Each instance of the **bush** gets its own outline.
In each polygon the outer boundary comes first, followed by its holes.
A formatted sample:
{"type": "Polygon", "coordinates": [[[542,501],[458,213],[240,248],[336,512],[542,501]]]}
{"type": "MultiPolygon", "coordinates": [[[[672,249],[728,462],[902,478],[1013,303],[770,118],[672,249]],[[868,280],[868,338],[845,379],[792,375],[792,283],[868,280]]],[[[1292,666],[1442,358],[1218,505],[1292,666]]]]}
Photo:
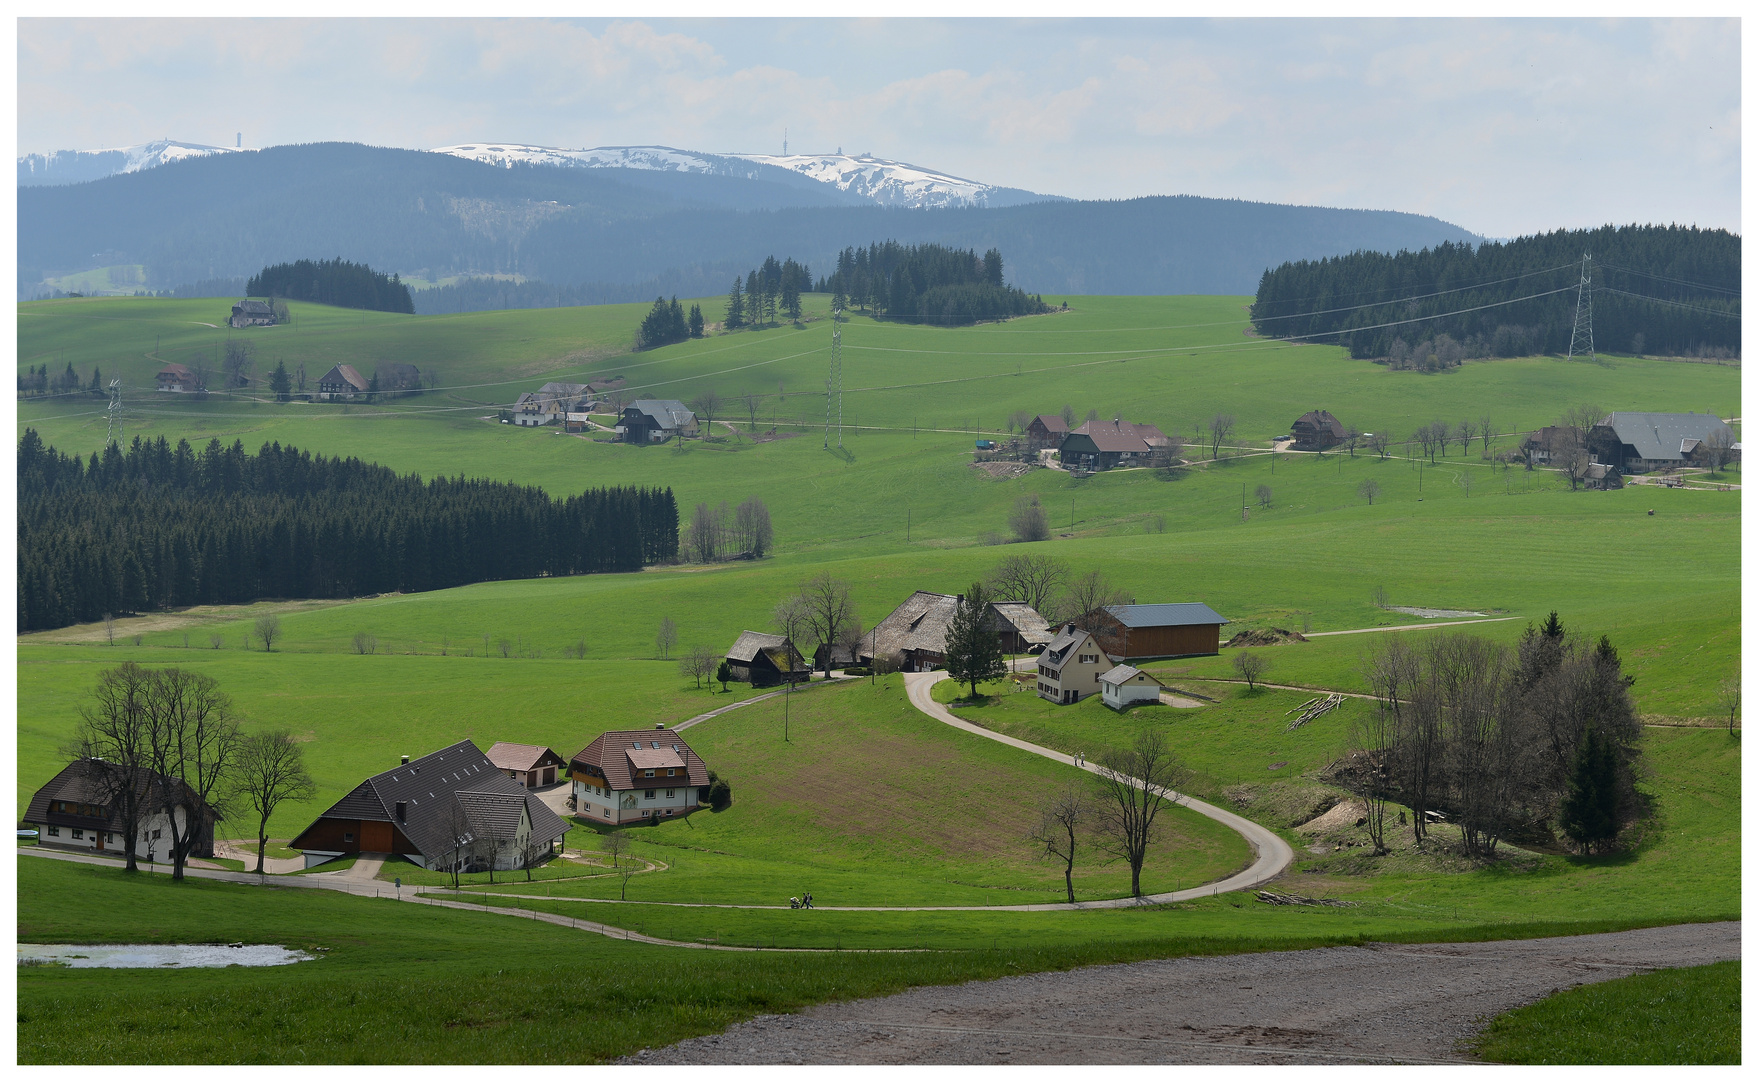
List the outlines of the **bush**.
{"type": "Polygon", "coordinates": [[[845,676],[864,677],[871,675],[871,670],[863,666],[847,666],[842,669],[845,676]]]}
{"type": "Polygon", "coordinates": [[[709,775],[708,805],[712,811],[717,813],[729,807],[732,801],[731,788],[729,783],[710,770],[709,775]]]}

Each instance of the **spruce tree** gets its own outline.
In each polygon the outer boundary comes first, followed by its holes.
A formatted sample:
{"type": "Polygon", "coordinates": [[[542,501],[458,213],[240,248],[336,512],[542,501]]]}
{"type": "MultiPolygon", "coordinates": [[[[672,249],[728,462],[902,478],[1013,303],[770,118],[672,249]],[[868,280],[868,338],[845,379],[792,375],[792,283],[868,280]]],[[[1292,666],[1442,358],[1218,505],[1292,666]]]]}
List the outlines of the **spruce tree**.
{"type": "Polygon", "coordinates": [[[699,304],[693,304],[690,309],[688,321],[688,336],[692,338],[700,338],[704,336],[705,320],[699,304]]]}
{"type": "Polygon", "coordinates": [[[947,628],[945,651],[945,669],[955,680],[969,683],[971,700],[977,696],[977,682],[998,679],[1006,672],[1006,666],[998,635],[987,627],[990,603],[982,584],[978,582],[971,585],[959,604],[947,628]]]}
{"type": "Polygon", "coordinates": [[[291,380],[283,362],[279,362],[270,377],[270,385],[278,401],[285,402],[289,400],[291,395],[291,380]]]}
{"type": "Polygon", "coordinates": [[[724,326],[728,331],[741,328],[745,325],[744,302],[742,279],[735,276],[732,285],[727,304],[724,326]]]}
{"type": "Polygon", "coordinates": [[[1576,750],[1560,812],[1560,824],[1563,832],[1587,854],[1598,851],[1620,831],[1616,751],[1613,743],[1593,724],[1588,727],[1576,750]]]}

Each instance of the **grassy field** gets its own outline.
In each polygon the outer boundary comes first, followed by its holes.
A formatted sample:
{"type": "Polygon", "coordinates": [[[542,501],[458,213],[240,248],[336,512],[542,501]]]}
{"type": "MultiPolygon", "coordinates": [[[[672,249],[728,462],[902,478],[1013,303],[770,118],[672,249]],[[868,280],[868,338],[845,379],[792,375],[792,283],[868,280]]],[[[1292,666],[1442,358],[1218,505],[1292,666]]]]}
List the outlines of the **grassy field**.
{"type": "Polygon", "coordinates": [[[1510,1064],[1539,1065],[1737,1065],[1741,1063],[1741,962],[1729,961],[1699,967],[1655,971],[1571,989],[1495,1018],[1477,1042],[1477,1053],[1486,1060],[1510,1064]]]}

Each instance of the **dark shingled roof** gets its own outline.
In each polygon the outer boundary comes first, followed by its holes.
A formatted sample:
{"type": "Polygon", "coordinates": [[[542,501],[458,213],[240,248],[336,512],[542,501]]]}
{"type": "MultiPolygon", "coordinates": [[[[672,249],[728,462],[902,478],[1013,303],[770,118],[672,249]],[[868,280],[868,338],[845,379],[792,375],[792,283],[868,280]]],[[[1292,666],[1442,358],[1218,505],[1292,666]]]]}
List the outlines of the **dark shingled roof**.
{"type": "Polygon", "coordinates": [[[1111,605],[1103,609],[1128,628],[1195,625],[1222,625],[1229,622],[1203,602],[1111,605]]]}
{"type": "Polygon", "coordinates": [[[791,644],[785,636],[752,631],[744,631],[725,655],[727,659],[746,663],[754,661],[758,652],[765,652],[770,649],[780,649],[784,651],[791,644]]]}
{"type": "Polygon", "coordinates": [[[1052,628],[1044,617],[1028,604],[1023,602],[1001,601],[991,604],[990,628],[1004,631],[1008,628],[1016,632],[1027,642],[1034,644],[1048,643],[1054,636],[1052,628]]]}
{"type": "Polygon", "coordinates": [[[1040,414],[1034,418],[1043,424],[1046,430],[1051,433],[1065,434],[1069,430],[1065,420],[1060,414],[1040,414]]]}
{"type": "MultiPolygon", "coordinates": [[[[54,824],[116,832],[122,829],[120,808],[110,805],[110,788],[104,777],[104,770],[118,768],[96,759],[79,759],[69,764],[33,795],[22,820],[28,823],[54,824]],[[70,802],[105,807],[107,812],[102,817],[73,814],[49,809],[51,802],[70,802]]],[[[156,801],[153,781],[159,774],[144,768],[132,769],[134,785],[145,807],[156,801]]]]}
{"type": "Polygon", "coordinates": [[[648,730],[605,732],[572,757],[572,763],[576,768],[583,765],[595,768],[611,790],[618,791],[669,785],[701,787],[708,783],[707,768],[700,758],[679,735],[672,731],[656,729],[648,730]],[[683,771],[677,776],[640,777],[636,770],[678,767],[683,771]]]}
{"type": "Polygon", "coordinates": [[[1093,420],[1082,425],[1071,434],[1077,436],[1082,435],[1090,438],[1099,451],[1105,453],[1145,453],[1150,447],[1166,445],[1165,436],[1154,425],[1138,425],[1115,419],[1110,421],[1093,420]]]}
{"type": "Polygon", "coordinates": [[[344,383],[350,385],[357,391],[367,391],[370,384],[357,370],[350,365],[344,364],[337,364],[318,381],[320,385],[325,384],[344,383]]]}
{"type": "MultiPolygon", "coordinates": [[[[392,822],[423,857],[432,858],[455,849],[455,828],[462,827],[471,839],[495,834],[519,802],[530,816],[533,843],[547,843],[561,836],[571,827],[533,794],[500,771],[472,741],[465,740],[367,779],[319,817],[392,822]],[[406,803],[404,820],[397,822],[394,811],[398,802],[406,803]]],[[[300,848],[299,838],[288,846],[300,848]]]]}
{"type": "Polygon", "coordinates": [[[1068,655],[1088,640],[1096,641],[1087,631],[1068,625],[1047,645],[1041,659],[1053,665],[1060,665],[1068,655]]]}
{"type": "Polygon", "coordinates": [[[917,650],[943,654],[948,626],[959,604],[958,596],[917,590],[870,631],[863,642],[863,654],[875,657],[896,655],[906,650],[917,650]]]}
{"type": "Polygon", "coordinates": [[[1673,414],[1634,412],[1614,412],[1597,425],[1611,429],[1620,442],[1633,446],[1639,457],[1650,460],[1679,460],[1684,454],[1683,444],[1685,440],[1705,441],[1713,432],[1731,430],[1720,418],[1712,414],[1673,414]]]}

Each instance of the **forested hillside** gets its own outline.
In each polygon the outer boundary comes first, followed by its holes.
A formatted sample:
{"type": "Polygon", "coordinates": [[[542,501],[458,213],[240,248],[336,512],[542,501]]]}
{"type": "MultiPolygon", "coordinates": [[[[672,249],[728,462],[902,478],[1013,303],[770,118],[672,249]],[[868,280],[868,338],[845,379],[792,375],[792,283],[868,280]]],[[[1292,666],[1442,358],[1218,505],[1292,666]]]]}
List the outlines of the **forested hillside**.
{"type": "Polygon", "coordinates": [[[299,300],[339,307],[412,314],[414,309],[409,290],[398,277],[374,271],[367,266],[338,259],[316,262],[306,259],[266,267],[246,283],[246,296],[299,300]]]}
{"type": "Polygon", "coordinates": [[[427,480],[349,458],[327,458],[274,443],[249,456],[239,441],[226,448],[215,439],[198,453],[186,441],[136,440],[125,454],[113,444],[87,461],[59,453],[28,427],[18,445],[18,628],[22,632],[93,621],[109,613],[140,612],[194,604],[245,603],[261,598],[325,598],[445,588],[480,581],[632,570],[677,557],[679,514],[670,488],[611,487],[555,500],[536,487],[459,477],[427,480]]]}
{"type": "Polygon", "coordinates": [[[842,296],[861,310],[904,321],[949,325],[1040,313],[1047,309],[1040,298],[1005,284],[1003,256],[995,247],[978,257],[973,249],[959,251],[935,243],[905,247],[892,240],[862,248],[846,248],[838,255],[836,272],[818,286],[820,291],[842,296]]]}
{"type": "Polygon", "coordinates": [[[1672,225],[1611,227],[1528,236],[1505,243],[1451,244],[1388,255],[1366,251],[1314,261],[1289,262],[1263,273],[1251,314],[1256,332],[1268,337],[1302,337],[1347,345],[1355,358],[1387,358],[1397,363],[1411,356],[1501,357],[1566,352],[1572,335],[1584,256],[1590,254],[1590,296],[1596,349],[1601,351],[1658,355],[1739,355],[1741,336],[1741,238],[1730,232],[1672,225]],[[1443,337],[1451,344],[1435,351],[1430,344],[1443,337]]]}
{"type": "Polygon", "coordinates": [[[844,192],[795,175],[790,182],[620,169],[503,168],[444,155],[343,144],[317,144],[200,158],[82,184],[19,189],[17,256],[22,297],[48,277],[110,263],[144,265],[147,288],[164,290],[211,279],[248,276],[269,264],[312,256],[338,256],[411,279],[503,274],[544,286],[487,288],[484,295],[434,296],[432,310],[460,310],[484,299],[543,305],[549,290],[592,285],[596,302],[720,292],[728,276],[779,250],[814,266],[829,266],[844,249],[882,235],[903,244],[1006,251],[1011,285],[1036,294],[1249,293],[1267,266],[1361,250],[1393,251],[1476,240],[1472,233],[1432,218],[1400,213],[1289,206],[1178,196],[1107,202],[1046,202],[992,209],[909,210],[837,203],[844,192]],[[608,292],[618,286],[640,286],[628,296],[608,292]],[[711,290],[690,286],[689,280],[711,280],[711,290]]]}

